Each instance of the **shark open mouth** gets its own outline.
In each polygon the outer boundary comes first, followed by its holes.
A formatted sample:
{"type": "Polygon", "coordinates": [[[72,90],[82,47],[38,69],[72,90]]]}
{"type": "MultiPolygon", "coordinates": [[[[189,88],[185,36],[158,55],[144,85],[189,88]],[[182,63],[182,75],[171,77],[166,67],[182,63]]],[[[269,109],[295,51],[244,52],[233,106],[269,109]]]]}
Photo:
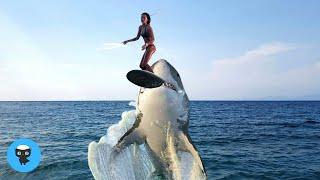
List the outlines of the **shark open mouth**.
{"type": "Polygon", "coordinates": [[[172,84],[168,82],[164,82],[163,85],[168,88],[173,89],[171,90],[177,91],[177,88],[172,84]]]}

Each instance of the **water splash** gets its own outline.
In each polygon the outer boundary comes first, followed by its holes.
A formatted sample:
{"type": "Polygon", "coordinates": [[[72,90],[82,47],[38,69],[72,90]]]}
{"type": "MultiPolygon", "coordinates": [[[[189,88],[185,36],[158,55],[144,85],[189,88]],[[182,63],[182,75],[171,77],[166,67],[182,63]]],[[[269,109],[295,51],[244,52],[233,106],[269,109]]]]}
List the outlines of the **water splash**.
{"type": "Polygon", "coordinates": [[[152,173],[155,169],[144,145],[139,146],[135,144],[131,145],[127,148],[123,149],[119,154],[113,154],[112,148],[118,141],[125,132],[131,128],[135,120],[136,114],[135,110],[131,110],[122,113],[122,120],[108,128],[107,135],[101,137],[98,143],[94,142],[90,142],[88,149],[88,159],[89,167],[95,179],[121,179],[125,180],[140,179],[149,179],[148,177],[152,175],[152,173]]]}
{"type": "MultiPolygon", "coordinates": [[[[129,148],[124,148],[119,154],[112,152],[112,147],[116,144],[123,134],[131,128],[136,118],[137,114],[136,110],[132,110],[130,111],[126,111],[122,113],[121,120],[116,124],[109,127],[106,135],[100,138],[99,142],[90,142],[88,149],[88,159],[89,167],[95,179],[100,180],[115,180],[119,179],[124,180],[157,179],[163,179],[163,177],[158,176],[156,167],[154,165],[146,147],[144,144],[140,145],[134,144],[127,147],[129,148]]],[[[167,142],[168,147],[166,153],[169,153],[171,164],[170,168],[172,171],[174,179],[206,179],[190,153],[179,151],[178,153],[175,147],[175,139],[173,135],[169,133],[170,127],[168,127],[167,142]]],[[[134,105],[134,102],[129,104],[134,105]]]]}
{"type": "Polygon", "coordinates": [[[99,50],[112,50],[113,49],[126,47],[124,44],[120,43],[104,43],[102,48],[99,50]]]}

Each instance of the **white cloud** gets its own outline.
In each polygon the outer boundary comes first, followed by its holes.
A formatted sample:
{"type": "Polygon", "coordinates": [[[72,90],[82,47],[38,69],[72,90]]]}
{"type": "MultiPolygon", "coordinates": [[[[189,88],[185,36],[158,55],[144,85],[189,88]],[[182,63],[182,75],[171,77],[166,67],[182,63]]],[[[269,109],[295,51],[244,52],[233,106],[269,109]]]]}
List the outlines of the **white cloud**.
{"type": "Polygon", "coordinates": [[[188,85],[191,89],[191,98],[198,99],[203,99],[203,97],[211,99],[257,99],[265,97],[277,97],[281,96],[286,97],[297,97],[312,94],[316,94],[316,92],[320,92],[320,78],[315,78],[320,76],[320,62],[314,63],[302,63],[304,66],[288,66],[293,64],[290,59],[286,55],[299,50],[297,46],[292,44],[277,42],[279,43],[268,43],[251,50],[246,51],[241,55],[237,57],[220,59],[212,61],[212,66],[209,71],[199,72],[197,76],[202,78],[195,78],[193,71],[186,74],[189,80],[188,85]]]}
{"type": "Polygon", "coordinates": [[[259,56],[268,56],[277,54],[289,51],[297,48],[296,47],[294,44],[284,43],[277,42],[273,43],[265,44],[261,46],[256,49],[251,50],[245,53],[245,56],[249,57],[250,56],[256,57],[259,56]]]}
{"type": "Polygon", "coordinates": [[[235,64],[242,64],[249,63],[252,61],[258,61],[267,57],[279,54],[290,51],[296,49],[296,46],[292,44],[276,42],[277,43],[271,43],[262,45],[256,49],[250,50],[246,52],[242,55],[237,57],[231,58],[219,59],[214,61],[213,64],[215,66],[224,64],[228,65],[235,64]]]}

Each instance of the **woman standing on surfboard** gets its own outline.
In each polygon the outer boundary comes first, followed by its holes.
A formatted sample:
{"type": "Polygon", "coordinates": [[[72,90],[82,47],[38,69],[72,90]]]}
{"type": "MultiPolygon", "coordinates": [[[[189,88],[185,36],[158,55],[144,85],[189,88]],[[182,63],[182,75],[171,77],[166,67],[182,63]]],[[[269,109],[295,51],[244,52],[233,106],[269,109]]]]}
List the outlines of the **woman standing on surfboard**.
{"type": "Polygon", "coordinates": [[[142,50],[146,50],[145,51],[141,60],[140,64],[140,68],[148,71],[153,72],[151,67],[148,65],[148,61],[150,60],[152,55],[156,50],[156,48],[154,44],[154,36],[153,31],[150,25],[151,19],[149,14],[145,12],[141,14],[141,21],[142,25],[139,26],[138,32],[136,37],[123,42],[121,43],[126,44],[129,42],[135,41],[139,39],[141,35],[143,38],[145,43],[142,47],[142,50]]]}

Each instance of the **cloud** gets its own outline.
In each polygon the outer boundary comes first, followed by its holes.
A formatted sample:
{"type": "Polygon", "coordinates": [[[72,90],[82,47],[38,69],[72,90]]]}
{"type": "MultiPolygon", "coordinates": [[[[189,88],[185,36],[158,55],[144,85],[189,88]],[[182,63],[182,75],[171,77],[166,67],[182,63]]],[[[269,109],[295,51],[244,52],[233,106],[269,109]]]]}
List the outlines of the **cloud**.
{"type": "Polygon", "coordinates": [[[280,96],[289,97],[297,97],[320,92],[320,78],[314,78],[316,77],[320,77],[320,61],[308,61],[297,59],[292,55],[302,50],[297,45],[286,43],[276,42],[278,43],[272,43],[264,44],[256,48],[247,51],[236,57],[226,58],[219,59],[212,61],[212,66],[206,71],[198,73],[197,77],[201,77],[200,79],[196,78],[191,71],[188,76],[189,81],[188,83],[190,87],[197,87],[192,89],[193,96],[190,98],[199,99],[203,99],[203,97],[210,99],[227,99],[231,100],[252,99],[259,99],[265,97],[280,96]]]}
{"type": "Polygon", "coordinates": [[[284,43],[277,42],[275,43],[271,43],[262,45],[256,49],[252,50],[249,51],[244,54],[248,57],[251,56],[251,57],[260,56],[266,56],[273,55],[285,52],[296,49],[296,47],[294,44],[284,43]]]}
{"type": "Polygon", "coordinates": [[[267,57],[287,52],[293,50],[297,48],[294,44],[275,42],[277,43],[270,43],[262,45],[259,47],[252,50],[250,50],[246,52],[242,55],[237,57],[231,58],[220,59],[213,61],[213,66],[225,64],[227,65],[238,64],[242,64],[249,63],[252,61],[258,61],[267,57]]]}

